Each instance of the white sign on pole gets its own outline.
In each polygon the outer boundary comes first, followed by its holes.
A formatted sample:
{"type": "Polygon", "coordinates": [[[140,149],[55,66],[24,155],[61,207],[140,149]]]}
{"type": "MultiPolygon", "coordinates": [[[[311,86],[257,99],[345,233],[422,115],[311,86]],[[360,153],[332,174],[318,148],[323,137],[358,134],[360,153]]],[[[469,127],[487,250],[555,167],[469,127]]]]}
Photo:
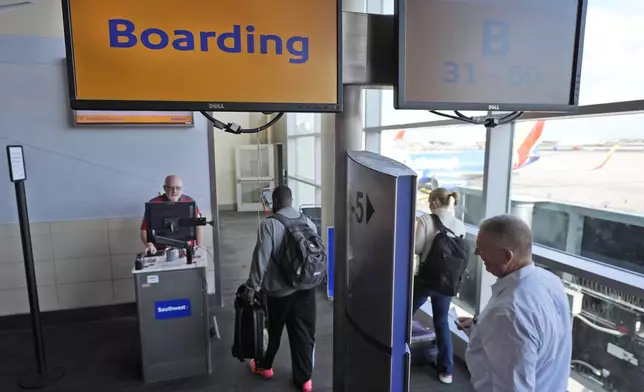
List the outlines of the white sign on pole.
{"type": "Polygon", "coordinates": [[[10,178],[12,182],[23,181],[26,179],[26,174],[23,151],[23,146],[7,146],[7,154],[10,172],[10,178]]]}

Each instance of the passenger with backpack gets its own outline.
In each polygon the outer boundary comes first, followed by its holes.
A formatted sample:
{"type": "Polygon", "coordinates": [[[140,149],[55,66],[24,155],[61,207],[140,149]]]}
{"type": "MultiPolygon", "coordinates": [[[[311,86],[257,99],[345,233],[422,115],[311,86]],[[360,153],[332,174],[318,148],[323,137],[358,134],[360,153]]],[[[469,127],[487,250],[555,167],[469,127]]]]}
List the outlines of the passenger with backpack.
{"type": "Polygon", "coordinates": [[[455,217],[454,207],[458,203],[459,195],[444,188],[438,188],[431,191],[429,198],[429,203],[431,214],[425,214],[417,219],[415,239],[415,253],[420,255],[417,275],[414,280],[413,295],[413,314],[430,298],[431,302],[438,351],[437,366],[440,381],[446,384],[452,383],[453,355],[453,347],[449,321],[449,311],[452,298],[458,291],[462,277],[469,259],[469,247],[465,239],[465,226],[463,222],[455,217]]]}
{"type": "Polygon", "coordinates": [[[304,392],[310,392],[312,388],[313,357],[315,343],[316,309],[315,287],[322,283],[326,277],[327,257],[322,241],[313,222],[292,207],[293,200],[290,188],[280,185],[272,192],[273,214],[261,224],[246,285],[248,289],[247,294],[249,301],[254,301],[256,291],[262,290],[266,298],[268,313],[268,330],[269,340],[267,349],[263,358],[256,358],[250,361],[249,367],[252,372],[266,379],[273,378],[273,362],[280,345],[282,333],[285,325],[288,333],[291,354],[293,381],[297,387],[304,392]]]}

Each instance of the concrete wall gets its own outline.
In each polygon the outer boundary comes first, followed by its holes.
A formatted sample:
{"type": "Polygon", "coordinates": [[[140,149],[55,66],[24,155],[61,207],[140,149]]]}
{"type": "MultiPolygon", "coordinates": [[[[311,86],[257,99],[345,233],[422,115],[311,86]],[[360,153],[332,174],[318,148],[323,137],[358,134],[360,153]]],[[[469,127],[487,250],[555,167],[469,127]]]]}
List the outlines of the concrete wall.
{"type": "MultiPolygon", "coordinates": [[[[59,0],[43,0],[14,9],[0,9],[0,147],[9,144],[20,144],[24,146],[28,178],[26,184],[41,305],[44,310],[65,309],[133,301],[133,284],[130,271],[136,253],[141,250],[139,228],[144,202],[160,192],[164,176],[174,172],[184,178],[185,192],[195,198],[205,215],[211,211],[206,120],[196,112],[194,128],[123,128],[119,127],[87,128],[72,126],[68,99],[61,7],[59,0]]],[[[0,194],[4,195],[0,208],[0,315],[29,312],[14,193],[9,178],[6,157],[0,160],[0,194]]],[[[249,136],[231,135],[218,131],[215,136],[220,204],[232,206],[235,202],[234,163],[234,145],[250,143],[249,136]]],[[[249,115],[245,113],[221,113],[216,116],[223,121],[249,126],[249,115]]]]}
{"type": "MultiPolygon", "coordinates": [[[[122,303],[134,301],[134,285],[131,272],[135,256],[141,249],[141,244],[138,239],[141,217],[129,218],[93,219],[35,223],[31,224],[35,264],[41,309],[45,311],[122,303]]],[[[24,268],[18,226],[14,225],[0,225],[0,316],[29,312],[24,268]]],[[[213,292],[214,278],[212,260],[209,260],[208,279],[209,292],[213,292]]],[[[211,232],[207,231],[206,244],[212,252],[211,232]]]]}

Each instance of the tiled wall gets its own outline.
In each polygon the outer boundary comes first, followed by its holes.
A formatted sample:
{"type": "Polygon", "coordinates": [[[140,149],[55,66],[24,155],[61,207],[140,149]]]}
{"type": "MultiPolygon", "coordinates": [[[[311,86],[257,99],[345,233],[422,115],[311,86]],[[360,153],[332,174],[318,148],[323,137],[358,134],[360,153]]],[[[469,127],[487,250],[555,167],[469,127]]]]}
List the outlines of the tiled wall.
{"type": "MultiPolygon", "coordinates": [[[[142,250],[140,239],[140,217],[124,218],[35,223],[31,224],[32,241],[40,305],[41,310],[46,311],[134,302],[134,289],[131,271],[136,254],[142,250]]],[[[24,313],[29,313],[28,299],[19,228],[18,223],[9,225],[0,225],[0,316],[24,313]]],[[[212,258],[209,254],[208,277],[209,292],[212,294],[214,278],[212,258]]],[[[207,227],[204,237],[206,245],[212,255],[212,228],[207,227]]]]}

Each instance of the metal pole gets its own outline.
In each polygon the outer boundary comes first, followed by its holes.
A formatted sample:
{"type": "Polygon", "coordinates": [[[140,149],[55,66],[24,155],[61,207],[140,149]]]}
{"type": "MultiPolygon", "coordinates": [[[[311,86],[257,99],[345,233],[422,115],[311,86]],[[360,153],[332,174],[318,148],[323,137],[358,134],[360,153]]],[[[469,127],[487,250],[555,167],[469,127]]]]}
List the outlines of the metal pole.
{"type": "Polygon", "coordinates": [[[335,136],[335,198],[334,205],[335,209],[334,220],[335,251],[334,260],[334,303],[333,338],[334,342],[333,351],[333,392],[344,392],[345,364],[344,360],[346,348],[345,337],[347,262],[347,237],[348,223],[347,200],[347,162],[346,151],[362,150],[363,114],[362,87],[357,85],[344,85],[343,89],[344,109],[342,113],[336,115],[335,136]]]}
{"type": "Polygon", "coordinates": [[[43,374],[47,372],[47,367],[39,304],[35,271],[28,213],[25,188],[24,181],[18,181],[14,183],[17,203],[23,254],[26,276],[32,327],[36,356],[38,373],[43,374]]]}
{"type": "MultiPolygon", "coordinates": [[[[483,192],[484,217],[488,218],[510,212],[511,165],[513,153],[514,122],[486,128],[487,135],[486,140],[483,192]]],[[[477,266],[480,279],[480,284],[477,297],[476,312],[480,312],[484,309],[492,295],[491,287],[498,279],[484,269],[483,263],[479,262],[477,266]]]]}
{"type": "Polygon", "coordinates": [[[24,263],[27,286],[31,320],[37,366],[36,372],[28,371],[19,379],[18,385],[23,389],[41,389],[55,384],[64,377],[64,369],[58,367],[48,368],[46,359],[44,341],[41,319],[33,254],[25,187],[26,172],[22,146],[7,146],[7,155],[11,180],[14,184],[15,190],[24,263]]]}
{"type": "MultiPolygon", "coordinates": [[[[221,261],[220,238],[220,224],[218,204],[217,178],[216,169],[215,129],[212,123],[208,120],[207,131],[208,154],[209,164],[210,196],[212,227],[213,258],[214,272],[214,287],[215,291],[214,298],[214,305],[220,307],[224,307],[222,291],[221,261]]],[[[209,300],[210,303],[210,295],[209,300]]]]}
{"type": "Polygon", "coordinates": [[[323,240],[327,243],[328,239],[327,234],[328,227],[334,226],[334,222],[335,210],[334,206],[335,200],[335,145],[335,133],[336,115],[332,114],[321,114],[321,169],[322,223],[323,240]]]}

